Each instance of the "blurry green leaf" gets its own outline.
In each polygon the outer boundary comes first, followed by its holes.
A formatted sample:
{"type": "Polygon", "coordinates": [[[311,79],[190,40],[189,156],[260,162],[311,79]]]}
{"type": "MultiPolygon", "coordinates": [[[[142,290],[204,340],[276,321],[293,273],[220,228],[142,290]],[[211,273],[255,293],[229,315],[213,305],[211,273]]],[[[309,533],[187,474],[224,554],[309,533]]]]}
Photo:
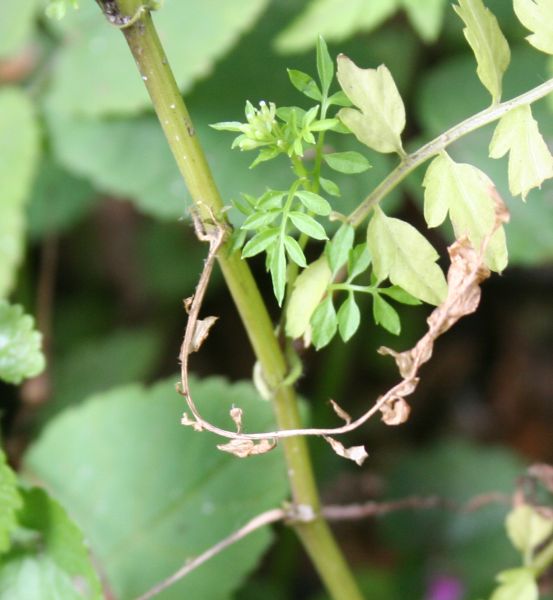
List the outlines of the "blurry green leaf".
{"type": "MultiPolygon", "coordinates": [[[[55,63],[49,101],[61,114],[94,117],[109,114],[136,113],[150,106],[149,98],[123,35],[106,21],[95,2],[82,2],[79,10],[70,12],[57,24],[66,40],[55,63]]],[[[173,0],[155,15],[156,25],[180,89],[189,90],[194,81],[210,71],[215,60],[234,44],[242,32],[252,25],[267,5],[266,0],[210,0],[206,3],[191,4],[173,0]]]]}
{"type": "Polygon", "coordinates": [[[345,264],[347,260],[354,241],[354,228],[348,223],[343,223],[333,237],[331,241],[327,244],[325,249],[328,262],[333,274],[334,274],[345,264]]]}
{"type": "Polygon", "coordinates": [[[322,35],[319,35],[317,40],[316,53],[316,58],[317,70],[323,93],[326,98],[331,84],[334,77],[334,63],[328,51],[327,45],[322,35]]]}
{"type": "Polygon", "coordinates": [[[351,281],[364,272],[369,266],[372,260],[372,258],[366,243],[355,246],[351,251],[348,260],[348,281],[351,281]]]}
{"type": "Polygon", "coordinates": [[[283,301],[286,284],[286,271],[287,265],[284,245],[281,240],[275,246],[272,252],[269,265],[271,276],[274,294],[280,307],[283,301]]]}
{"type": "Polygon", "coordinates": [[[326,216],[330,214],[331,210],[330,204],[321,196],[312,192],[306,191],[297,191],[295,195],[307,209],[309,211],[322,216],[326,216]]]}
{"type": "Polygon", "coordinates": [[[263,231],[257,234],[249,240],[242,250],[242,258],[250,258],[262,252],[275,242],[280,233],[280,229],[275,227],[263,231]]]}
{"type": "Polygon", "coordinates": [[[438,37],[441,30],[445,10],[448,4],[447,0],[426,0],[424,3],[419,0],[400,0],[404,8],[411,23],[423,40],[428,43],[434,42],[438,37]]]}
{"type": "MultiPolygon", "coordinates": [[[[84,531],[116,597],[132,599],[172,573],[191,557],[199,554],[261,512],[279,505],[289,490],[280,449],[245,461],[216,450],[217,438],[209,433],[199,433],[179,425],[184,403],[174,386],[176,377],[171,378],[146,390],[137,386],[127,386],[95,397],[76,409],[66,412],[50,423],[28,453],[25,462],[27,471],[45,483],[67,508],[84,531]],[[253,467],[257,476],[251,477],[253,467]]],[[[238,542],[163,593],[165,600],[188,598],[230,599],[233,591],[253,568],[270,541],[270,532],[265,528],[238,542]]],[[[192,381],[192,395],[205,418],[224,427],[231,425],[229,411],[233,405],[243,409],[246,428],[260,432],[274,426],[270,405],[262,401],[248,383],[231,385],[220,379],[210,379],[202,382],[192,381]]]]}
{"type": "Polygon", "coordinates": [[[12,289],[16,271],[23,255],[25,204],[32,181],[38,150],[38,136],[33,107],[26,94],[15,88],[7,88],[0,89],[0,298],[6,296],[12,289]]]}
{"type": "Polygon", "coordinates": [[[334,181],[320,177],[319,178],[319,182],[322,189],[328,194],[335,197],[339,197],[341,194],[340,190],[338,186],[334,181]]]}
{"type": "Polygon", "coordinates": [[[374,29],[395,12],[397,8],[397,0],[373,0],[369,3],[365,0],[311,0],[306,9],[278,35],[275,41],[276,48],[281,52],[290,53],[305,50],[315,45],[320,34],[328,41],[341,41],[357,31],[369,31],[374,29]]]}
{"type": "Polygon", "coordinates": [[[477,62],[477,73],[482,83],[488,90],[492,96],[493,103],[500,102],[502,91],[502,79],[510,61],[510,52],[508,43],[500,29],[496,18],[484,5],[481,0],[459,0],[459,5],[454,5],[454,9],[465,24],[464,34],[475,55],[477,62]]]}
{"type": "Polygon", "coordinates": [[[500,572],[497,576],[497,579],[501,584],[493,593],[490,600],[538,600],[539,596],[538,588],[532,569],[520,568],[500,572]]]}
{"type": "Polygon", "coordinates": [[[34,329],[34,321],[32,317],[23,313],[22,307],[17,305],[11,305],[4,301],[0,301],[0,378],[9,383],[18,384],[24,379],[36,376],[44,369],[45,360],[41,350],[42,335],[34,329]]]}
{"type": "Polygon", "coordinates": [[[359,327],[361,318],[360,311],[354,299],[354,294],[350,292],[345,300],[340,307],[337,314],[338,326],[340,335],[343,341],[346,342],[353,336],[359,327]]]}
{"type": "Polygon", "coordinates": [[[297,241],[292,237],[287,234],[284,238],[284,243],[287,253],[291,260],[302,268],[306,267],[306,260],[303,251],[297,241]]]}
{"type": "Polygon", "coordinates": [[[514,109],[501,118],[495,130],[489,149],[491,158],[499,158],[509,152],[508,174],[509,178],[509,189],[514,196],[521,194],[524,201],[530,190],[536,187],[540,187],[544,180],[553,177],[553,157],[539,131],[537,122],[533,119],[531,107],[527,104],[514,109]]]}
{"type": "Polygon", "coordinates": [[[523,554],[525,561],[531,559],[532,552],[553,533],[553,521],[541,515],[533,508],[526,504],[515,507],[508,515],[506,521],[507,532],[511,541],[516,548],[523,554]]]}
{"type": "Polygon", "coordinates": [[[22,499],[18,488],[16,475],[7,464],[4,452],[0,448],[0,550],[0,554],[6,552],[10,546],[10,536],[17,526],[17,518],[16,514],[22,505],[22,499]]]}
{"type": "Polygon", "coordinates": [[[78,0],[49,0],[45,10],[46,14],[49,18],[58,19],[62,19],[66,14],[68,5],[71,5],[74,9],[78,8],[78,0]]]}
{"type": "Polygon", "coordinates": [[[89,212],[97,198],[97,194],[89,183],[72,175],[52,162],[50,158],[45,158],[40,165],[30,196],[27,212],[29,234],[34,238],[40,238],[47,235],[63,232],[73,226],[89,212]]]}
{"type": "Polygon", "coordinates": [[[549,54],[553,54],[553,2],[550,0],[514,0],[514,9],[517,16],[523,25],[534,33],[526,38],[528,42],[538,49],[549,54]]]}
{"type": "Polygon", "coordinates": [[[320,101],[322,97],[317,85],[311,76],[301,71],[292,69],[287,69],[288,74],[291,82],[295,88],[308,97],[318,101],[320,101]]]}
{"type": "Polygon", "coordinates": [[[312,334],[312,338],[314,346],[318,350],[326,345],[331,341],[335,334],[338,326],[336,313],[333,304],[331,295],[328,295],[322,303],[316,309],[311,318],[312,334]]]}
{"type": "Polygon", "coordinates": [[[358,67],[346,55],[339,55],[338,60],[338,80],[342,88],[354,105],[360,109],[348,108],[342,108],[337,115],[354,134],[358,140],[376,151],[384,153],[395,152],[403,154],[401,134],[405,126],[405,108],[392,76],[386,66],[382,65],[375,69],[362,69],[358,67]]]}
{"type": "Polygon", "coordinates": [[[347,151],[345,152],[337,152],[330,154],[324,154],[323,157],[324,161],[333,169],[339,172],[349,174],[360,173],[366,171],[371,166],[366,158],[360,153],[353,151],[347,151]]]}
{"type": "Polygon", "coordinates": [[[267,226],[274,222],[277,217],[282,213],[278,210],[273,210],[266,212],[255,212],[246,218],[244,222],[241,227],[245,230],[256,230],[262,227],[267,226]]]}
{"type": "Polygon", "coordinates": [[[401,288],[399,287],[394,286],[386,288],[381,288],[378,290],[380,294],[386,295],[394,300],[403,304],[410,305],[420,305],[421,303],[418,299],[414,297],[401,288]]]}
{"type": "MultiPolygon", "coordinates": [[[[479,249],[483,241],[492,232],[496,221],[494,200],[492,196],[493,184],[485,174],[473,165],[454,162],[446,152],[442,152],[429,164],[423,183],[425,189],[424,200],[424,215],[429,227],[435,227],[443,223],[448,211],[457,240],[466,235],[474,248],[479,249]]],[[[500,228],[491,239],[486,252],[486,263],[492,270],[500,272],[507,266],[507,251],[504,232],[500,228]]]]}
{"type": "Polygon", "coordinates": [[[3,0],[0,4],[0,57],[4,57],[13,55],[18,52],[23,44],[27,41],[33,27],[34,16],[38,4],[38,0],[3,0]]]}
{"type": "Polygon", "coordinates": [[[401,324],[397,311],[377,293],[372,295],[373,303],[373,316],[376,324],[380,325],[392,334],[397,335],[401,332],[401,324]]]}
{"type": "Polygon", "coordinates": [[[312,263],[298,276],[294,284],[286,312],[286,335],[291,338],[295,339],[304,335],[308,328],[313,313],[319,304],[331,280],[332,274],[327,261],[326,257],[323,256],[312,263]]]}
{"type": "Polygon", "coordinates": [[[321,240],[327,239],[327,236],[323,226],[311,217],[303,213],[296,211],[289,212],[289,217],[292,222],[299,231],[314,239],[321,240]]]}
{"type": "Polygon", "coordinates": [[[392,283],[401,287],[414,296],[430,304],[438,305],[445,298],[447,291],[447,284],[442,271],[436,262],[439,257],[436,251],[426,239],[411,225],[398,219],[387,217],[381,209],[377,206],[368,227],[367,236],[367,244],[372,257],[374,273],[380,281],[388,277],[392,283]]]}

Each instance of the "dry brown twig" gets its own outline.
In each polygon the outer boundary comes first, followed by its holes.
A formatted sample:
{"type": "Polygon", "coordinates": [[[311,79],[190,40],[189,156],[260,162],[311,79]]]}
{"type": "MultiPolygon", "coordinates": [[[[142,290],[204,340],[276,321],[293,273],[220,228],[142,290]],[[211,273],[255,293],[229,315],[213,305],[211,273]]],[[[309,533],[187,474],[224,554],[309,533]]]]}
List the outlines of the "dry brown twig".
{"type": "Polygon", "coordinates": [[[490,276],[490,270],[485,266],[484,257],[491,237],[509,218],[508,210],[494,187],[490,187],[490,194],[494,199],[496,207],[496,220],[493,229],[483,241],[478,251],[473,248],[466,237],[456,240],[448,249],[451,262],[448,272],[448,294],[443,303],[434,309],[427,320],[429,327],[427,332],[412,349],[399,353],[384,346],[378,350],[381,354],[393,356],[403,379],[376,400],[373,406],[354,421],[335,401],[330,402],[337,415],[345,421],[345,426],[330,428],[311,428],[280,430],[258,433],[246,433],[242,431],[242,411],[239,422],[230,414],[237,427],[236,432],[218,427],[204,420],[196,406],[190,393],[188,378],[188,360],[191,353],[198,350],[216,319],[212,317],[202,320],[198,319],[201,306],[217,254],[224,240],[226,231],[216,224],[210,231],[206,231],[198,218],[194,218],[196,233],[200,240],[210,242],[209,252],[193,298],[185,302],[189,316],[180,354],[181,370],[181,392],[185,397],[193,419],[185,412],[181,421],[183,425],[191,426],[197,431],[207,430],[231,440],[228,444],[218,445],[219,449],[241,457],[264,453],[274,448],[278,439],[295,436],[321,436],[328,442],[336,453],[361,465],[368,455],[363,445],[347,448],[330,436],[348,433],[358,428],[378,412],[382,412],[382,420],[388,425],[399,425],[409,418],[410,407],[405,398],[414,393],[419,381],[418,373],[421,366],[431,359],[435,340],[448,330],[460,319],[476,311],[481,297],[480,284],[490,276]]]}

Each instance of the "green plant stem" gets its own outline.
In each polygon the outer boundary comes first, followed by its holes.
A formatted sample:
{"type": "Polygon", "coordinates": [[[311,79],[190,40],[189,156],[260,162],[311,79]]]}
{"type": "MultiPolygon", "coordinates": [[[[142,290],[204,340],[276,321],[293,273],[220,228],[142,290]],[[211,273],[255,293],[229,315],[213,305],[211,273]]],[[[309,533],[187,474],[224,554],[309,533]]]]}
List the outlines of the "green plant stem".
{"type": "MultiPolygon", "coordinates": [[[[222,200],[214,181],[188,112],[174,78],[148,10],[144,10],[141,0],[116,0],[117,15],[106,15],[111,22],[121,27],[147,89],[169,145],[200,217],[207,228],[214,218],[225,224],[222,200]]],[[[271,320],[248,265],[235,253],[229,254],[229,244],[225,242],[218,256],[218,262],[264,374],[267,383],[274,391],[273,404],[279,429],[297,429],[301,424],[295,392],[292,387],[283,385],[288,369],[285,358],[274,332],[271,320]]],[[[332,597],[336,600],[357,600],[362,598],[351,572],[326,523],[320,515],[320,503],[305,438],[296,436],[282,440],[294,504],[299,516],[293,525],[332,597]]],[[[103,0],[97,0],[105,14],[107,6],[103,0]]]]}
{"type": "Polygon", "coordinates": [[[553,91],[553,78],[540,85],[512,99],[490,107],[470,117],[446,131],[414,152],[405,156],[400,163],[366,198],[346,219],[355,227],[359,226],[369,214],[371,210],[401,182],[411,172],[430,158],[436,155],[452,143],[469,133],[497,120],[516,107],[532,103],[546,96],[553,91]]]}

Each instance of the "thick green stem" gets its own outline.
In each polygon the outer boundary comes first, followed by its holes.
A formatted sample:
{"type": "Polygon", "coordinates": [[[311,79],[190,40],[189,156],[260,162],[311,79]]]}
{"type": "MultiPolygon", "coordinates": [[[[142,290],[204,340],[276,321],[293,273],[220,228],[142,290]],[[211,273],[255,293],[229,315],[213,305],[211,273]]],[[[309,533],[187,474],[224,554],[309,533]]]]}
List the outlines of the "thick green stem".
{"type": "MultiPolygon", "coordinates": [[[[122,29],[147,89],[169,145],[201,219],[207,224],[215,217],[220,222],[225,223],[222,199],[216,186],[190,117],[175,81],[148,10],[143,8],[145,2],[140,0],[97,0],[109,20],[122,29]]],[[[283,385],[288,369],[284,355],[275,335],[270,317],[248,265],[225,244],[219,252],[218,260],[227,284],[269,386],[275,390],[273,403],[279,429],[295,429],[301,425],[295,392],[292,387],[283,385]]],[[[334,600],[357,600],[362,598],[351,572],[340,551],[327,524],[320,516],[320,504],[305,437],[293,437],[282,440],[294,504],[299,515],[294,527],[334,600]]]]}

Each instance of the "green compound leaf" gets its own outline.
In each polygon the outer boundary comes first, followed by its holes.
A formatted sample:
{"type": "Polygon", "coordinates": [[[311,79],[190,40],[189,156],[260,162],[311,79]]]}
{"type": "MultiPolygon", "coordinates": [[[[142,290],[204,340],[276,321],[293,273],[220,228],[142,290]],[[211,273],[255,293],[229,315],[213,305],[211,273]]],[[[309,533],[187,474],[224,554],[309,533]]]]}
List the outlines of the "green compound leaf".
{"type": "MultiPolygon", "coordinates": [[[[448,212],[457,238],[467,235],[474,248],[478,249],[495,224],[495,207],[492,195],[493,184],[485,174],[474,166],[453,161],[446,152],[443,152],[432,161],[426,172],[423,183],[425,189],[424,200],[424,216],[429,227],[436,227],[443,222],[448,212]]],[[[493,236],[489,243],[486,254],[486,264],[494,271],[500,272],[507,266],[507,251],[504,231],[501,227],[493,236]]]]}
{"type": "Polygon", "coordinates": [[[298,70],[291,69],[287,69],[290,81],[294,87],[304,95],[319,102],[322,98],[321,92],[312,77],[305,73],[298,70]]]}
{"type": "Polygon", "coordinates": [[[369,224],[367,234],[367,246],[372,256],[374,273],[380,281],[388,277],[392,283],[401,287],[417,298],[430,304],[437,305],[444,300],[447,293],[447,284],[442,271],[436,262],[439,257],[436,251],[426,239],[411,225],[398,219],[387,217],[379,207],[375,207],[375,212],[369,224]]]}
{"type": "MultiPolygon", "coordinates": [[[[180,424],[183,408],[182,397],[175,392],[175,377],[147,389],[135,385],[127,386],[98,395],[78,407],[62,414],[49,424],[27,454],[25,464],[26,470],[49,487],[83,530],[115,596],[119,598],[135,598],[182,566],[188,557],[196,556],[237,529],[259,513],[279,505],[289,493],[281,448],[245,461],[216,450],[217,438],[209,433],[199,433],[180,424]],[[141,467],[129,469],[129,461],[141,467]]],[[[234,591],[254,568],[271,541],[270,529],[264,528],[224,551],[163,593],[165,600],[199,599],[230,600],[234,591]]],[[[192,395],[205,418],[224,427],[233,426],[228,411],[235,405],[243,410],[245,427],[252,431],[263,431],[275,427],[270,404],[262,401],[252,386],[245,383],[231,385],[218,377],[208,380],[191,382],[192,395]]]]}
{"type": "Polygon", "coordinates": [[[367,159],[360,153],[353,151],[347,151],[323,155],[323,159],[327,163],[329,167],[336,171],[347,174],[354,174],[364,172],[370,168],[371,166],[367,159]]]}
{"type": "Polygon", "coordinates": [[[44,369],[45,360],[41,350],[41,334],[34,329],[34,322],[31,316],[24,314],[21,306],[11,305],[4,301],[0,301],[0,379],[12,384],[19,384],[23,379],[36,376],[44,369]]]}
{"type": "Polygon", "coordinates": [[[3,88],[0,92],[0,298],[4,297],[12,290],[17,268],[23,255],[25,215],[25,203],[31,187],[38,151],[38,131],[31,102],[23,92],[15,88],[3,88]]]}
{"type": "Polygon", "coordinates": [[[328,41],[340,41],[357,31],[369,31],[374,29],[397,10],[397,0],[381,0],[369,2],[365,0],[311,0],[306,9],[283,31],[276,37],[275,46],[280,52],[289,53],[302,51],[314,46],[320,34],[328,41]]]}
{"type": "Polygon", "coordinates": [[[525,559],[531,558],[533,551],[553,533],[553,521],[541,515],[529,505],[523,504],[513,509],[508,515],[506,521],[507,532],[510,539],[513,544],[523,555],[525,559]]]}
{"type": "Polygon", "coordinates": [[[534,120],[530,105],[525,105],[514,109],[501,118],[496,128],[490,144],[489,152],[490,158],[499,158],[509,153],[508,171],[510,192],[515,196],[521,194],[524,201],[531,188],[540,188],[543,181],[553,177],[553,157],[538,128],[538,123],[534,120]]]}
{"type": "Polygon", "coordinates": [[[332,278],[332,274],[327,259],[323,256],[312,263],[298,276],[294,284],[286,312],[286,323],[285,330],[288,337],[295,339],[304,335],[308,329],[312,315],[323,297],[332,278]]]}
{"type": "Polygon", "coordinates": [[[334,77],[334,64],[328,50],[327,45],[323,37],[319,35],[316,48],[316,58],[317,70],[324,96],[327,96],[331,84],[334,77]]]}
{"type": "Polygon", "coordinates": [[[372,258],[365,242],[356,246],[351,250],[348,259],[348,281],[351,281],[367,270],[372,260],[372,258]]]}
{"type": "Polygon", "coordinates": [[[295,195],[307,209],[309,211],[321,216],[326,216],[330,214],[331,210],[330,204],[321,196],[312,192],[306,191],[297,191],[295,195]]]}
{"type": "Polygon", "coordinates": [[[23,504],[21,496],[18,488],[16,475],[7,464],[4,452],[0,449],[0,550],[0,554],[6,552],[10,546],[10,536],[17,526],[17,518],[16,514],[23,504]]]}
{"type": "Polygon", "coordinates": [[[497,580],[501,583],[491,596],[490,600],[538,600],[539,596],[538,587],[531,569],[525,568],[518,568],[501,572],[497,576],[497,580]]]}
{"type": "Polygon", "coordinates": [[[333,237],[331,241],[326,244],[325,251],[328,263],[334,275],[346,262],[353,245],[354,239],[354,229],[349,223],[343,223],[333,237]]]}
{"type": "Polygon", "coordinates": [[[257,234],[250,240],[247,243],[244,247],[242,253],[242,258],[250,258],[262,252],[275,242],[280,232],[280,228],[271,228],[257,234]]]}
{"type": "Polygon", "coordinates": [[[325,231],[322,225],[318,223],[315,219],[303,213],[296,211],[289,212],[289,217],[292,222],[299,231],[314,239],[321,240],[328,239],[325,231]]]}
{"type": "Polygon", "coordinates": [[[273,223],[280,214],[283,214],[278,210],[273,210],[266,212],[257,212],[250,215],[244,222],[241,227],[242,229],[247,230],[256,230],[263,227],[267,226],[273,223]]]}
{"type": "Polygon", "coordinates": [[[319,176],[319,182],[322,189],[328,194],[335,197],[340,197],[341,194],[340,189],[337,184],[333,181],[319,176]]]}
{"type": "Polygon", "coordinates": [[[513,6],[516,14],[523,25],[533,33],[526,38],[535,48],[549,54],[553,54],[553,2],[550,0],[514,0],[513,6]]]}
{"type": "Polygon", "coordinates": [[[350,292],[345,300],[340,307],[337,314],[338,328],[340,335],[343,341],[346,342],[353,336],[359,327],[361,318],[360,311],[354,299],[354,294],[350,292]]]}
{"type": "Polygon", "coordinates": [[[492,96],[492,102],[496,103],[500,101],[502,90],[502,79],[510,61],[510,51],[509,46],[498,24],[495,16],[484,5],[481,0],[459,0],[459,5],[454,5],[454,9],[465,24],[464,34],[475,55],[477,62],[477,73],[482,83],[488,90],[492,96]]]}
{"type": "Polygon", "coordinates": [[[286,284],[286,270],[287,266],[284,243],[278,242],[272,250],[269,263],[269,269],[271,274],[273,289],[274,293],[279,305],[282,305],[286,284]]]}
{"type": "Polygon", "coordinates": [[[396,286],[394,286],[387,288],[382,288],[378,290],[380,294],[386,295],[396,301],[403,304],[410,305],[419,305],[422,303],[417,299],[412,296],[403,289],[396,286]]]}
{"type": "Polygon", "coordinates": [[[386,66],[382,65],[375,69],[362,69],[358,67],[345,55],[338,55],[338,80],[343,90],[354,105],[360,109],[344,108],[339,111],[338,116],[343,122],[354,134],[360,142],[379,152],[385,153],[396,152],[400,155],[404,154],[401,139],[401,135],[406,123],[404,105],[392,76],[386,66]]]}
{"type": "Polygon", "coordinates": [[[318,350],[327,345],[333,338],[337,330],[338,324],[336,312],[330,295],[328,295],[324,301],[320,304],[313,314],[311,319],[312,333],[312,338],[314,346],[318,350]]]}
{"type": "Polygon", "coordinates": [[[291,260],[297,264],[302,268],[305,268],[307,265],[304,253],[297,241],[292,237],[287,234],[284,238],[284,243],[287,253],[291,260]]]}
{"type": "Polygon", "coordinates": [[[401,325],[399,316],[396,310],[377,293],[372,296],[373,300],[373,316],[376,324],[380,325],[392,334],[397,335],[401,332],[401,325]]]}

